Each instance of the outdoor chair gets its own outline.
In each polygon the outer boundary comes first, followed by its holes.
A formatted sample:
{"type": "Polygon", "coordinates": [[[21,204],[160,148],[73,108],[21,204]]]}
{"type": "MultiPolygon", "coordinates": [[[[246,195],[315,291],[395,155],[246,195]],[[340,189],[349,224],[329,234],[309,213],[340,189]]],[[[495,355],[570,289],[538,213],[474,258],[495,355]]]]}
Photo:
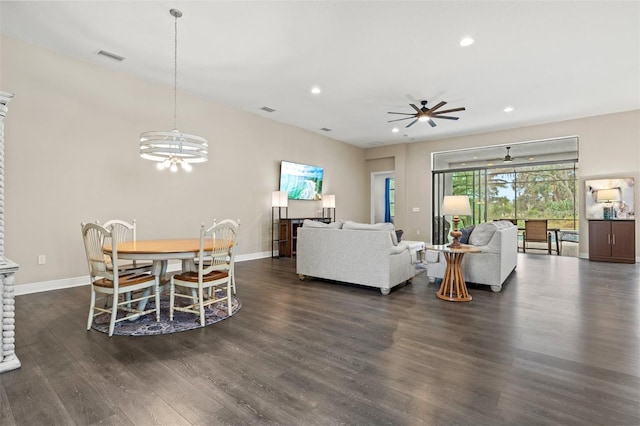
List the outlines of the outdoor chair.
{"type": "Polygon", "coordinates": [[[523,251],[525,254],[527,249],[546,250],[551,255],[551,234],[548,230],[548,221],[545,219],[530,219],[525,221],[525,229],[523,233],[523,251]],[[540,243],[546,243],[546,247],[527,247],[527,242],[540,243]]]}

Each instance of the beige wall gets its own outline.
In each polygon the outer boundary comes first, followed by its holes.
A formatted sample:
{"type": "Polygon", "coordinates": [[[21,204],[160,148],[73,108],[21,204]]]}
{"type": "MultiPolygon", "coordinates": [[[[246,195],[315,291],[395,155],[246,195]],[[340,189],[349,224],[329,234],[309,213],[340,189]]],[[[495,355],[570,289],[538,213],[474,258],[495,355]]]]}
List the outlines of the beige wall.
{"type": "MultiPolygon", "coordinates": [[[[325,171],[324,193],[336,194],[338,216],[367,221],[369,212],[368,197],[369,182],[365,177],[364,150],[322,136],[233,109],[184,93],[178,93],[178,127],[183,131],[208,137],[210,145],[210,161],[196,166],[191,173],[158,172],[154,163],[141,159],[138,154],[138,135],[145,130],[170,130],[173,126],[173,88],[135,78],[4,36],[1,41],[0,89],[14,94],[5,123],[6,237],[6,255],[22,267],[16,277],[17,285],[86,276],[87,270],[80,230],[80,222],[111,219],[138,220],[138,238],[164,238],[197,237],[201,222],[209,224],[216,218],[240,218],[242,223],[239,251],[241,257],[271,255],[271,192],[278,189],[280,159],[323,166],[325,171]],[[37,265],[38,254],[46,254],[46,265],[37,265]]],[[[289,217],[320,216],[321,204],[316,201],[291,201],[289,217]]]]}
{"type": "MultiPolygon", "coordinates": [[[[584,216],[584,198],[582,194],[585,179],[617,177],[634,177],[636,181],[636,210],[640,205],[640,193],[637,189],[640,183],[640,110],[512,129],[469,136],[401,145],[387,146],[367,149],[365,155],[368,160],[379,158],[395,157],[396,169],[404,169],[406,179],[406,205],[402,207],[407,213],[406,222],[397,221],[396,226],[405,228],[404,238],[430,240],[431,228],[431,153],[465,148],[553,138],[574,135],[579,136],[580,216],[584,216]],[[412,212],[413,207],[421,208],[419,212],[412,212]]],[[[588,223],[581,217],[580,224],[580,253],[583,257],[588,255],[588,223]]],[[[639,228],[636,224],[636,255],[640,254],[640,245],[639,228]]]]}
{"type": "MultiPolygon", "coordinates": [[[[240,257],[260,257],[271,253],[270,195],[278,186],[280,159],[319,165],[325,168],[324,193],[336,194],[338,219],[370,221],[370,165],[380,158],[394,159],[396,184],[396,226],[405,230],[405,239],[429,240],[431,209],[430,153],[461,148],[575,135],[580,136],[580,165],[581,187],[584,179],[633,176],[640,183],[640,110],[457,138],[380,147],[363,150],[325,137],[230,108],[184,93],[178,93],[178,125],[181,130],[208,137],[211,147],[210,162],[196,166],[191,174],[158,172],[153,163],[138,158],[138,134],[150,130],[169,130],[172,125],[172,88],[122,74],[3,36],[0,51],[0,89],[16,95],[10,104],[5,127],[5,197],[6,255],[21,265],[16,283],[23,284],[79,277],[87,274],[79,224],[83,221],[137,218],[140,238],[171,238],[197,236],[199,224],[218,218],[240,218],[242,223],[240,257]],[[39,253],[48,256],[46,265],[36,265],[39,253]]],[[[291,201],[289,217],[319,216],[321,202],[291,201]]],[[[581,254],[587,254],[586,222],[581,221],[581,254]]],[[[580,197],[580,211],[584,212],[584,200],[580,197]]]]}

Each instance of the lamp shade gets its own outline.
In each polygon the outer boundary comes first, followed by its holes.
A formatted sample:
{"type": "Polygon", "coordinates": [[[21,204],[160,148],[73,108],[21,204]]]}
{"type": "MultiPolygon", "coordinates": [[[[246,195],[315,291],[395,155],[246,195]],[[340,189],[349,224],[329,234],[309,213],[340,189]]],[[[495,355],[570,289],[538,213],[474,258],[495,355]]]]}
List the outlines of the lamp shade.
{"type": "Polygon", "coordinates": [[[322,207],[325,208],[335,208],[335,195],[331,195],[327,194],[322,196],[322,207]]]}
{"type": "Polygon", "coordinates": [[[612,189],[601,189],[597,191],[597,197],[596,195],[597,202],[602,203],[617,201],[620,201],[620,191],[616,188],[612,189]]]}
{"type": "Polygon", "coordinates": [[[467,216],[472,215],[469,201],[469,197],[465,195],[452,195],[450,196],[445,196],[442,205],[441,210],[443,215],[463,216],[467,216]]]}
{"type": "Polygon", "coordinates": [[[274,191],[272,194],[272,207],[288,207],[288,192],[286,191],[274,191]]]}

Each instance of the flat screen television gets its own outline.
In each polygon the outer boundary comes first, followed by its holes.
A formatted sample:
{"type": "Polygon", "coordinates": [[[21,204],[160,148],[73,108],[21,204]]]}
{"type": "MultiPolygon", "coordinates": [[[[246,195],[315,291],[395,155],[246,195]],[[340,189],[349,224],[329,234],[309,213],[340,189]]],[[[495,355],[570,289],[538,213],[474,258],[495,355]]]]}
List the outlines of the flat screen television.
{"type": "Polygon", "coordinates": [[[280,178],[280,191],[287,191],[289,200],[321,200],[323,178],[323,168],[321,167],[285,161],[281,161],[280,178]]]}

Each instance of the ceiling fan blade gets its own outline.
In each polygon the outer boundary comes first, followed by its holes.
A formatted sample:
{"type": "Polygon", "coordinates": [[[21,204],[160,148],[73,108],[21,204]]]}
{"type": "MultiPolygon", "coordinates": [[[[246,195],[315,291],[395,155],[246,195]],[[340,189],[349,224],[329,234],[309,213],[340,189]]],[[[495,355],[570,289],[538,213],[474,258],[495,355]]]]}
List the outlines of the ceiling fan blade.
{"type": "Polygon", "coordinates": [[[406,115],[415,116],[415,114],[414,113],[410,113],[394,112],[388,112],[388,114],[395,114],[406,115]]]}
{"type": "Polygon", "coordinates": [[[445,116],[435,115],[430,118],[446,119],[453,120],[458,120],[459,118],[460,117],[445,116]]]}
{"type": "Polygon", "coordinates": [[[410,104],[410,106],[416,110],[417,112],[421,112],[421,109],[419,108],[414,104],[410,104]]]}
{"type": "Polygon", "coordinates": [[[446,104],[448,102],[442,101],[436,105],[429,110],[433,112],[446,104]]]}
{"type": "Polygon", "coordinates": [[[388,121],[389,123],[392,122],[400,121],[410,119],[414,117],[406,117],[404,118],[396,119],[388,121]]]}
{"type": "Polygon", "coordinates": [[[419,119],[415,119],[415,120],[406,126],[406,128],[407,128],[411,126],[417,122],[418,120],[419,119]]]}
{"type": "Polygon", "coordinates": [[[428,122],[431,126],[432,127],[436,127],[436,123],[430,118],[428,121],[428,122]]]}
{"type": "Polygon", "coordinates": [[[458,107],[460,108],[455,108],[447,110],[441,111],[437,111],[439,112],[434,113],[434,115],[438,114],[442,114],[447,113],[461,111],[465,111],[465,107],[458,107]]]}

